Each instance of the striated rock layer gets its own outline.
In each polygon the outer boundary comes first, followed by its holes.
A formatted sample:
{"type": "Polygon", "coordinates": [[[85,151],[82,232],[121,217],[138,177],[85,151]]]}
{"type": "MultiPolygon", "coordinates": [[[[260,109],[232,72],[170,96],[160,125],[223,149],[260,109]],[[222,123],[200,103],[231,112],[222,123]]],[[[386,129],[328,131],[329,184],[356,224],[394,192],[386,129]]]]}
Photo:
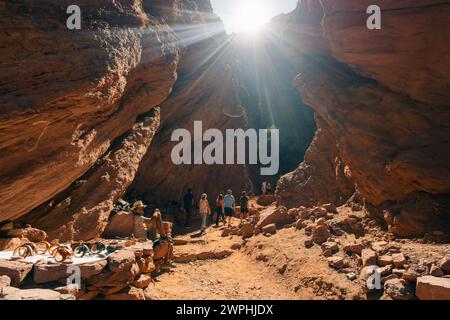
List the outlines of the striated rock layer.
{"type": "MultiPolygon", "coordinates": [[[[316,138],[307,153],[305,162],[295,171],[283,177],[278,184],[277,193],[280,203],[290,206],[331,202],[344,203],[352,193],[352,185],[365,200],[368,208],[381,216],[382,211],[390,231],[402,236],[413,237],[430,232],[450,230],[450,173],[448,164],[450,131],[448,125],[450,118],[448,107],[450,76],[450,59],[447,53],[450,49],[450,44],[443,39],[449,37],[448,19],[450,4],[440,1],[343,1],[323,0],[324,9],[321,27],[306,21],[298,13],[296,32],[311,40],[311,33],[317,40],[317,34],[322,32],[328,44],[331,55],[326,50],[314,55],[303,54],[296,83],[305,103],[315,110],[318,127],[316,138]],[[367,30],[366,25],[367,15],[365,11],[369,4],[378,4],[382,10],[382,30],[367,30]],[[301,33],[306,22],[308,31],[301,33]],[[309,32],[315,26],[316,33],[309,32]]],[[[300,11],[311,10],[310,6],[300,4],[300,11]]],[[[285,24],[292,26],[294,20],[291,16],[285,24]]]]}
{"type": "MultiPolygon", "coordinates": [[[[177,78],[176,71],[179,59],[179,45],[175,34],[151,6],[154,1],[128,0],[111,1],[107,0],[78,1],[82,14],[82,31],[69,31],[66,27],[66,10],[71,1],[47,1],[43,3],[20,1],[0,1],[0,41],[3,48],[1,55],[0,96],[1,111],[0,118],[0,221],[15,220],[36,225],[48,232],[49,238],[64,240],[93,238],[101,234],[108,218],[113,202],[122,195],[133,180],[138,167],[159,125],[160,113],[156,107],[168,97],[177,78]]],[[[177,3],[194,3],[185,0],[177,3]]],[[[185,19],[196,14],[192,12],[185,19]]]]}

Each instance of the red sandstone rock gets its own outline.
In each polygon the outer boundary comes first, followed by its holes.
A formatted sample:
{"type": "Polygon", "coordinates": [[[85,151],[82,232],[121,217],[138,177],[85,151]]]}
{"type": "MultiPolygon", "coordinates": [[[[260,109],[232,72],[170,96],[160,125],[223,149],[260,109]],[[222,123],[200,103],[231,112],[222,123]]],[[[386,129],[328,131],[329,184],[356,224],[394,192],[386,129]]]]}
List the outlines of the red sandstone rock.
{"type": "Polygon", "coordinates": [[[18,287],[33,268],[33,264],[15,261],[0,260],[0,275],[4,275],[8,276],[11,280],[11,286],[18,287]]]}
{"type": "MultiPolygon", "coordinates": [[[[121,161],[112,157],[109,169],[78,179],[93,170],[94,164],[108,152],[115,149],[115,139],[133,128],[137,117],[161,103],[168,95],[176,79],[175,72],[178,59],[178,50],[173,44],[174,34],[164,26],[150,19],[139,0],[113,2],[82,0],[77,3],[83,9],[83,26],[87,32],[68,32],[59,12],[65,3],[48,2],[40,3],[19,0],[4,5],[0,27],[3,43],[8,50],[2,52],[3,69],[0,78],[2,113],[0,120],[2,129],[0,169],[4,174],[0,188],[0,220],[16,219],[65,190],[65,198],[46,203],[46,207],[54,206],[54,216],[30,219],[49,233],[50,238],[71,239],[84,239],[98,236],[104,227],[98,220],[103,220],[105,213],[133,179],[138,164],[149,144],[142,141],[124,148],[121,161]],[[28,13],[23,10],[24,5],[38,16],[30,22],[28,13]],[[78,187],[85,190],[82,195],[73,190],[78,187]],[[112,182],[116,179],[121,185],[120,189],[112,182]],[[155,32],[146,32],[151,27],[155,32]],[[98,193],[91,194],[95,188],[98,193]]],[[[142,135],[143,140],[151,140],[142,135]]]]}
{"type": "Polygon", "coordinates": [[[447,279],[430,276],[425,276],[417,278],[416,296],[421,300],[450,300],[450,279],[447,279]]]}

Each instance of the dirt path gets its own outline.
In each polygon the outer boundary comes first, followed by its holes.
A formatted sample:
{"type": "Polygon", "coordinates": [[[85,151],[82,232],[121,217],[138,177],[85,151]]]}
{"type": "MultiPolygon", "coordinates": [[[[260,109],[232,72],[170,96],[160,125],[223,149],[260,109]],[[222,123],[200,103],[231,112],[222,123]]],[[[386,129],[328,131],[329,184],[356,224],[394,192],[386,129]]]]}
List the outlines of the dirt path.
{"type": "Polygon", "coordinates": [[[240,252],[235,252],[229,257],[219,260],[201,260],[193,262],[181,264],[175,264],[175,268],[168,272],[161,275],[157,278],[156,286],[162,299],[184,299],[201,300],[205,299],[222,300],[231,299],[235,300],[240,299],[252,300],[257,299],[295,299],[294,293],[286,288],[286,287],[265,270],[263,266],[254,262],[250,257],[240,252]]]}
{"type": "Polygon", "coordinates": [[[174,263],[173,267],[159,275],[156,280],[156,287],[161,299],[193,299],[197,300],[208,299],[245,299],[249,300],[260,299],[296,299],[294,289],[288,289],[281,279],[274,276],[273,272],[261,264],[256,262],[253,257],[238,248],[242,245],[242,237],[221,237],[222,228],[210,227],[206,235],[199,237],[193,237],[194,233],[176,237],[177,243],[186,242],[174,247],[175,261],[184,261],[174,263]]]}

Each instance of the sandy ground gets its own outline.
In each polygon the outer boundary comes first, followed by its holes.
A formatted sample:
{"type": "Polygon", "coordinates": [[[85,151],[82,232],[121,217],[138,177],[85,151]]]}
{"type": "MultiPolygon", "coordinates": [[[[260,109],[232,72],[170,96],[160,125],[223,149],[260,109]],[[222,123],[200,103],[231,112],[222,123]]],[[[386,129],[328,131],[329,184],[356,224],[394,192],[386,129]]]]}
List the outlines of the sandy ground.
{"type": "Polygon", "coordinates": [[[294,292],[285,287],[282,280],[276,279],[262,266],[256,263],[248,256],[240,252],[236,252],[232,256],[219,260],[211,260],[197,261],[184,264],[176,264],[175,268],[169,272],[160,275],[157,279],[156,286],[162,299],[211,300],[237,300],[241,299],[250,300],[265,299],[269,300],[284,299],[296,299],[294,292]]]}

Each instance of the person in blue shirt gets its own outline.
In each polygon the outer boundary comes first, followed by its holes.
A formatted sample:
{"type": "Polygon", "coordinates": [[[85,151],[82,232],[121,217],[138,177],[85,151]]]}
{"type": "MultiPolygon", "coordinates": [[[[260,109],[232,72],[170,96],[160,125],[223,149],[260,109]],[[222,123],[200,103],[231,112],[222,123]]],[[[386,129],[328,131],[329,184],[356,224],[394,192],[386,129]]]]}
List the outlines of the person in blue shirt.
{"type": "Polygon", "coordinates": [[[228,222],[228,225],[231,226],[231,219],[233,215],[235,206],[235,199],[232,193],[232,190],[228,190],[227,193],[224,198],[224,209],[226,218],[228,222]]]}

